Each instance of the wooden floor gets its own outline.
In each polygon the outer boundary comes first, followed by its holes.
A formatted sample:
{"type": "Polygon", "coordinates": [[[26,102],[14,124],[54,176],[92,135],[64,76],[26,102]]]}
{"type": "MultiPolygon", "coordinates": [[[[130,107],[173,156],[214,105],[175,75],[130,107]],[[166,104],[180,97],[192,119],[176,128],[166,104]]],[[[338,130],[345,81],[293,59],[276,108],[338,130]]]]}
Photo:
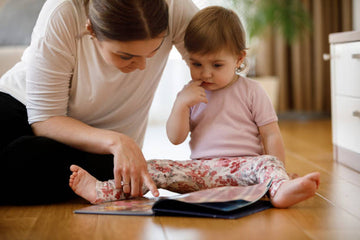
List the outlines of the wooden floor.
{"type": "Polygon", "coordinates": [[[302,175],[312,171],[319,171],[321,175],[321,185],[315,197],[285,210],[275,209],[268,210],[235,220],[210,219],[175,217],[146,217],[73,214],[73,210],[87,206],[86,202],[80,200],[47,206],[16,207],[10,206],[0,206],[0,240],[33,239],[126,239],[133,240],[142,239],[169,240],[177,239],[181,240],[192,239],[198,240],[213,239],[287,239],[324,239],[328,240],[335,239],[347,240],[352,239],[360,239],[360,174],[334,162],[332,156],[331,133],[331,125],[330,120],[316,120],[307,122],[281,121],[280,126],[285,140],[288,170],[302,175]]]}

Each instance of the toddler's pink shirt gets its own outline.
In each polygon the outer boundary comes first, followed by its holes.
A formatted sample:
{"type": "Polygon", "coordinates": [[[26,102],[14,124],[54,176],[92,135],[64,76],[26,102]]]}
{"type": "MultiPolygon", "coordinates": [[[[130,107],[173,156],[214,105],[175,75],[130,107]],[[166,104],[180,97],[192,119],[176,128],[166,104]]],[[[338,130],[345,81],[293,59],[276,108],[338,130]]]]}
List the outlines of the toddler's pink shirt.
{"type": "Polygon", "coordinates": [[[244,77],[241,77],[230,86],[216,91],[206,91],[208,103],[201,103],[196,105],[191,108],[190,126],[191,136],[190,144],[191,152],[191,159],[238,156],[255,156],[263,154],[263,147],[259,132],[258,127],[271,123],[278,120],[276,113],[267,94],[258,82],[244,77]]]}

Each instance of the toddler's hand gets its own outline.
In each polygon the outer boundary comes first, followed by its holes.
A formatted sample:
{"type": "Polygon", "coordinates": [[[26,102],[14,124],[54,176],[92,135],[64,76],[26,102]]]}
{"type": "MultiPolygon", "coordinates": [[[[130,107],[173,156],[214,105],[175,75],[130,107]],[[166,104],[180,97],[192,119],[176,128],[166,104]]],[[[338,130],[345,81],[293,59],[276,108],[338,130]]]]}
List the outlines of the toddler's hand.
{"type": "Polygon", "coordinates": [[[208,101],[206,97],[205,89],[201,86],[202,81],[197,80],[197,81],[192,80],[186,85],[184,87],[178,94],[177,97],[177,101],[182,104],[186,105],[189,108],[201,102],[208,103],[208,101]]]}

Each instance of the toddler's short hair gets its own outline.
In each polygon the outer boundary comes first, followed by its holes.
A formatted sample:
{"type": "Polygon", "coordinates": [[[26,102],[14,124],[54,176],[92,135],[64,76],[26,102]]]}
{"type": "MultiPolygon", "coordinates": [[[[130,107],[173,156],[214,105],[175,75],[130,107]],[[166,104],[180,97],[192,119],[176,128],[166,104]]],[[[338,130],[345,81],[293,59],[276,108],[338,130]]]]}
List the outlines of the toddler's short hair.
{"type": "Polygon", "coordinates": [[[235,55],[241,54],[241,51],[246,50],[245,32],[242,24],[238,16],[234,11],[218,6],[211,6],[213,7],[208,7],[201,10],[192,18],[186,30],[184,39],[185,47],[188,52],[204,54],[213,53],[225,48],[235,55]]]}

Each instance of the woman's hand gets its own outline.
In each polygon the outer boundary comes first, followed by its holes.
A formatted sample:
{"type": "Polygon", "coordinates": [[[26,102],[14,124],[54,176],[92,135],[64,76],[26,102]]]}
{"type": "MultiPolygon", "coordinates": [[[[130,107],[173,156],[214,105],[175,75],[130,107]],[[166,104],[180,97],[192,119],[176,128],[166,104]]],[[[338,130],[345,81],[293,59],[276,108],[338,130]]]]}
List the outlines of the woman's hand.
{"type": "Polygon", "coordinates": [[[147,187],[155,197],[159,196],[159,193],[155,184],[150,176],[148,172],[147,167],[146,161],[140,149],[137,145],[134,140],[129,137],[125,135],[121,134],[120,137],[120,142],[115,145],[112,151],[114,158],[114,176],[116,188],[122,188],[125,194],[129,194],[133,197],[142,196],[142,187],[144,183],[147,187]]]}

